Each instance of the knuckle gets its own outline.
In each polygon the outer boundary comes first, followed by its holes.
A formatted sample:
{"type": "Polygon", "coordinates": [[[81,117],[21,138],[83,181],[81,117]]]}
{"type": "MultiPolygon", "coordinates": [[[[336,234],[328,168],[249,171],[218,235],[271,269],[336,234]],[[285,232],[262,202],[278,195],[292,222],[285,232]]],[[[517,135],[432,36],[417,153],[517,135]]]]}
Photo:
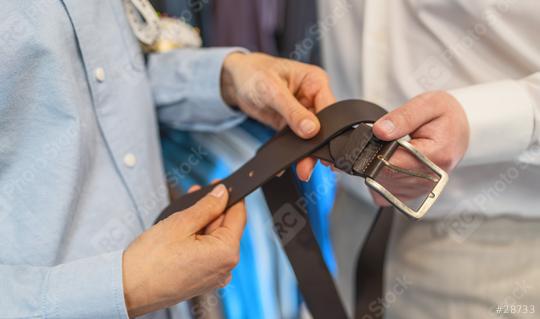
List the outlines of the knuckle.
{"type": "Polygon", "coordinates": [[[318,76],[322,77],[327,79],[328,77],[327,72],[325,70],[318,66],[314,65],[310,65],[310,68],[312,72],[318,76]]]}
{"type": "Polygon", "coordinates": [[[316,94],[319,88],[326,85],[330,82],[329,77],[326,71],[319,67],[310,64],[306,70],[306,77],[303,84],[307,93],[312,95],[316,94]]]}
{"type": "Polygon", "coordinates": [[[162,232],[170,227],[173,229],[178,230],[176,229],[181,229],[186,225],[189,223],[188,217],[191,215],[189,213],[191,208],[189,208],[184,210],[176,212],[167,218],[161,221],[153,227],[158,227],[159,230],[160,228],[160,232],[162,232]]]}
{"type": "Polygon", "coordinates": [[[170,222],[176,224],[180,224],[184,222],[186,218],[186,214],[189,212],[189,208],[184,210],[176,212],[167,218],[159,222],[157,225],[164,224],[168,222],[170,222]]]}
{"type": "Polygon", "coordinates": [[[271,125],[278,130],[283,128],[286,124],[284,121],[283,117],[277,113],[276,113],[272,115],[271,120],[271,125]]]}
{"type": "Polygon", "coordinates": [[[249,89],[249,91],[259,92],[263,92],[268,90],[269,88],[268,83],[269,83],[268,79],[269,75],[268,76],[268,71],[263,70],[259,70],[250,75],[245,82],[245,87],[249,89]]]}
{"type": "Polygon", "coordinates": [[[445,154],[441,152],[443,155],[437,157],[434,161],[438,166],[445,170],[446,170],[452,167],[454,163],[454,160],[452,156],[445,154]]]}
{"type": "Polygon", "coordinates": [[[290,93],[282,88],[281,88],[275,83],[268,83],[270,95],[268,93],[268,97],[275,101],[279,103],[285,103],[286,100],[287,102],[287,97],[290,93]]]}
{"type": "Polygon", "coordinates": [[[405,124],[412,123],[414,119],[415,113],[414,111],[413,113],[412,107],[405,107],[401,109],[401,111],[398,116],[399,118],[399,120],[403,121],[405,124]]]}
{"type": "Polygon", "coordinates": [[[320,77],[323,81],[325,84],[329,83],[330,79],[328,73],[325,71],[321,69],[320,76],[320,77]]]}
{"type": "Polygon", "coordinates": [[[413,101],[420,105],[423,105],[432,104],[435,100],[438,95],[436,91],[428,91],[430,92],[425,92],[420,94],[413,98],[413,101]]]}
{"type": "Polygon", "coordinates": [[[271,104],[274,99],[279,99],[283,98],[283,94],[276,83],[268,77],[267,78],[258,82],[256,93],[260,96],[260,99],[264,102],[262,103],[271,104]]]}
{"type": "Polygon", "coordinates": [[[288,114],[288,119],[295,124],[297,124],[299,125],[301,120],[304,118],[305,114],[305,110],[301,109],[303,108],[298,107],[294,106],[296,107],[290,107],[288,114]]]}
{"type": "Polygon", "coordinates": [[[207,196],[201,203],[200,207],[199,207],[201,210],[214,212],[220,210],[218,211],[224,210],[220,207],[222,207],[222,205],[219,199],[209,195],[207,195],[207,196]]]}
{"type": "Polygon", "coordinates": [[[229,271],[231,270],[238,265],[240,259],[240,255],[239,250],[236,246],[237,245],[230,245],[232,246],[228,246],[228,248],[223,259],[224,267],[229,271]]]}
{"type": "Polygon", "coordinates": [[[223,288],[227,286],[232,280],[232,274],[228,273],[222,278],[218,284],[218,288],[223,288]]]}
{"type": "Polygon", "coordinates": [[[234,253],[236,254],[231,255],[229,262],[229,265],[231,269],[236,267],[238,264],[240,260],[240,256],[238,252],[234,253]]]}
{"type": "Polygon", "coordinates": [[[273,83],[274,75],[272,71],[267,69],[262,69],[264,70],[259,70],[256,72],[256,76],[255,78],[257,82],[264,83],[273,83]]]}

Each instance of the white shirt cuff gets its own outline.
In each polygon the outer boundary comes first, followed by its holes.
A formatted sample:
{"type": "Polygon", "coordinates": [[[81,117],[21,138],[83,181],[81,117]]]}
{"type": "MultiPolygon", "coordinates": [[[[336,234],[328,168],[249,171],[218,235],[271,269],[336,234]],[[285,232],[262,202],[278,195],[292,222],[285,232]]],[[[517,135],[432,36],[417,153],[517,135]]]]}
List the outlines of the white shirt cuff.
{"type": "Polygon", "coordinates": [[[517,81],[509,80],[499,82],[477,85],[449,91],[461,104],[468,118],[470,129],[470,136],[469,147],[460,165],[471,165],[501,162],[514,159],[528,148],[531,142],[534,128],[534,104],[524,88],[517,81]]]}

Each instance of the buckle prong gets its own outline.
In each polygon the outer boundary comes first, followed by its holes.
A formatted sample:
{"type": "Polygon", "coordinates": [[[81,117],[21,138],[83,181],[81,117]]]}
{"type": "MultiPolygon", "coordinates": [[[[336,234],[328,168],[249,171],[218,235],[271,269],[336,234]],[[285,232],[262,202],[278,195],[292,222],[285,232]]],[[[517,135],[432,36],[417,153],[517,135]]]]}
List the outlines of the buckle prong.
{"type": "Polygon", "coordinates": [[[386,167],[397,172],[416,177],[427,179],[435,183],[434,188],[423,201],[418,209],[416,211],[408,206],[373,178],[367,177],[365,180],[366,184],[395,206],[399,210],[407,215],[416,219],[419,219],[423,217],[431,207],[440,195],[448,180],[448,175],[444,170],[440,168],[419,151],[410,143],[402,139],[401,139],[396,142],[429,168],[438,178],[422,172],[413,171],[396,166],[380,156],[378,158],[386,167]]]}
{"type": "Polygon", "coordinates": [[[426,173],[403,168],[395,165],[391,163],[387,160],[381,155],[376,156],[386,167],[395,172],[396,172],[414,177],[416,177],[428,180],[432,182],[437,183],[439,180],[439,178],[426,173]]]}

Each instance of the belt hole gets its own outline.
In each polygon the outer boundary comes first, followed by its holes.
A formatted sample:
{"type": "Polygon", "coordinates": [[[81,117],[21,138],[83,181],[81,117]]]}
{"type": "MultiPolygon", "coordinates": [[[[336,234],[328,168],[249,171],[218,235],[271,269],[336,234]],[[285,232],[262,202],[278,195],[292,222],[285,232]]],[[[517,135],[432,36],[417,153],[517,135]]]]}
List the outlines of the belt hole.
{"type": "Polygon", "coordinates": [[[232,187],[228,187],[228,192],[231,193],[233,189],[232,187]]]}
{"type": "Polygon", "coordinates": [[[248,175],[249,177],[253,177],[255,173],[254,172],[253,170],[249,172],[248,175]]]}

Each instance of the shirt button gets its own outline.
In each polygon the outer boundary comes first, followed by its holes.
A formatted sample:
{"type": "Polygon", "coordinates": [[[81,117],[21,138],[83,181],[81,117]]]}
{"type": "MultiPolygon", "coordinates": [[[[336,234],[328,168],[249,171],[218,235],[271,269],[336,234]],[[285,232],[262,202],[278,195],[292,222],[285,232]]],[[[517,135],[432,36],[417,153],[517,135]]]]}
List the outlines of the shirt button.
{"type": "Polygon", "coordinates": [[[95,70],[95,77],[98,82],[103,82],[105,79],[105,70],[101,67],[100,67],[95,70]]]}
{"type": "Polygon", "coordinates": [[[135,155],[131,153],[128,153],[124,155],[123,161],[125,165],[126,166],[130,168],[134,167],[136,164],[136,159],[135,155]]]}

